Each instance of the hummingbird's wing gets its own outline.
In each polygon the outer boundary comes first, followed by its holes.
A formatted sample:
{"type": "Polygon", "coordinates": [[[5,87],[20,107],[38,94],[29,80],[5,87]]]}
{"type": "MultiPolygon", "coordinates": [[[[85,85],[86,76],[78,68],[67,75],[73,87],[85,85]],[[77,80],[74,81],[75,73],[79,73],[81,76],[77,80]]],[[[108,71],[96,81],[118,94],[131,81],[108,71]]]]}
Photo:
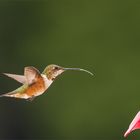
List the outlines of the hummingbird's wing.
{"type": "Polygon", "coordinates": [[[34,83],[37,82],[38,78],[42,76],[41,75],[39,71],[39,69],[38,71],[35,67],[29,66],[27,67],[25,67],[24,71],[24,75],[26,78],[27,85],[28,83],[29,85],[34,83]]]}
{"type": "Polygon", "coordinates": [[[22,75],[11,74],[7,73],[2,73],[5,75],[23,84],[26,83],[26,77],[22,75]]]}

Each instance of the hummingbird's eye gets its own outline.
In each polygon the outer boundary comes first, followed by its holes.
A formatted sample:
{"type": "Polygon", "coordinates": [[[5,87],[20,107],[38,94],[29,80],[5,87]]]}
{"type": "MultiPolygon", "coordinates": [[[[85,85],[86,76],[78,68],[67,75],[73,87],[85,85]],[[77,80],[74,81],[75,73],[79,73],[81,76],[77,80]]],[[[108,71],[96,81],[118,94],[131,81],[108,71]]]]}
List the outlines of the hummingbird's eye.
{"type": "Polygon", "coordinates": [[[55,66],[55,70],[58,70],[60,68],[56,67],[55,66]]]}

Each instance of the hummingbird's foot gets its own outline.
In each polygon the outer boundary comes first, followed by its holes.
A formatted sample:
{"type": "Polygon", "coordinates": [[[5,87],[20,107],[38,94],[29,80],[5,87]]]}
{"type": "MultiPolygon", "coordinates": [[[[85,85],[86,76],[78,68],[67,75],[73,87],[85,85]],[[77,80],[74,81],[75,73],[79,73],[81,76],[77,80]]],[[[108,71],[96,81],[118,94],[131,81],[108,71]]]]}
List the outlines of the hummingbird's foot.
{"type": "Polygon", "coordinates": [[[32,96],[28,98],[27,101],[31,101],[30,102],[34,100],[35,98],[35,96],[32,96]]]}

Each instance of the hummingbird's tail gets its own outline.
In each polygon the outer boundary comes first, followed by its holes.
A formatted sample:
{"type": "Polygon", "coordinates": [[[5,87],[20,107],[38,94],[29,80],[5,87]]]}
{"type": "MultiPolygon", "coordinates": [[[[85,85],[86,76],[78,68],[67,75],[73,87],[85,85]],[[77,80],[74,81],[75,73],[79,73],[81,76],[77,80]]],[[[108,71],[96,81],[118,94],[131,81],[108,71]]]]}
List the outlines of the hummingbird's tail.
{"type": "Polygon", "coordinates": [[[10,92],[0,95],[0,97],[14,97],[15,92],[14,94],[14,92],[10,92]]]}
{"type": "Polygon", "coordinates": [[[5,95],[6,94],[2,94],[1,96],[0,94],[0,97],[4,97],[5,95]]]}
{"type": "Polygon", "coordinates": [[[12,92],[7,93],[0,95],[0,97],[12,97],[22,99],[26,99],[30,98],[28,95],[19,93],[19,92],[12,91],[12,92]]]}

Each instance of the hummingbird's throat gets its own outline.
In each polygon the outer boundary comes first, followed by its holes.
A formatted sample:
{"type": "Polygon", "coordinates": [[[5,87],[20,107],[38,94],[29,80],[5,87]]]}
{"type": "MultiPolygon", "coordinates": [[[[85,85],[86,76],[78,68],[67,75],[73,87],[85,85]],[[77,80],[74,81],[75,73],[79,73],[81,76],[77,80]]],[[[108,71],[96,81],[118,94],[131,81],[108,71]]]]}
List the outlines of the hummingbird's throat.
{"type": "Polygon", "coordinates": [[[56,77],[64,72],[65,71],[61,69],[59,70],[54,72],[54,74],[52,75],[52,79],[53,81],[56,77]]]}
{"type": "Polygon", "coordinates": [[[56,71],[51,71],[51,72],[47,74],[47,78],[54,81],[57,76],[64,72],[64,71],[65,70],[61,69],[56,71]]]}

